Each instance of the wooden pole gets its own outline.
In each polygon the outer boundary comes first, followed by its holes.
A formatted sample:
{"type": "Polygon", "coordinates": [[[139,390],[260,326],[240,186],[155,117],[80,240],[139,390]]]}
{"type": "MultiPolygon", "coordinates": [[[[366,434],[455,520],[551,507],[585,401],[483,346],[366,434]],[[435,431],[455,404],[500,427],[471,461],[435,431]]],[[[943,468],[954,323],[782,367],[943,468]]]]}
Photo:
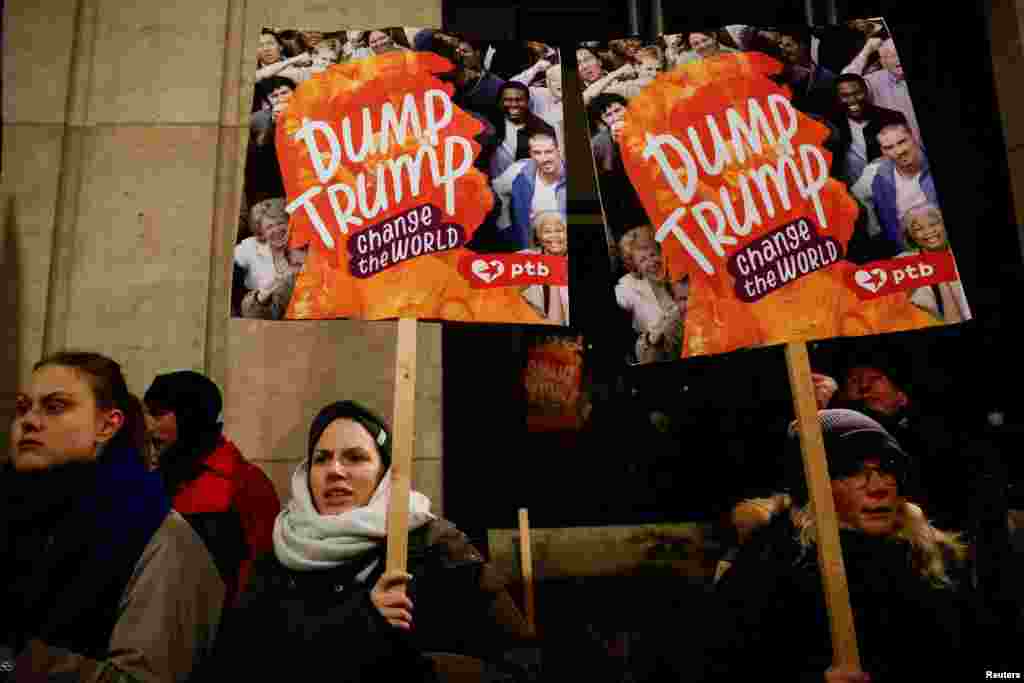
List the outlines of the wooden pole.
{"type": "Polygon", "coordinates": [[[520,508],[519,513],[519,527],[520,551],[522,578],[524,590],[524,598],[526,617],[531,632],[536,633],[535,603],[533,579],[532,553],[529,527],[528,512],[526,508],[520,508]]]}
{"type": "Polygon", "coordinates": [[[386,571],[407,569],[409,499],[411,484],[411,474],[414,445],[417,320],[410,318],[398,319],[396,353],[396,366],[391,461],[391,488],[387,520],[387,542],[386,571]]]}
{"type": "Polygon", "coordinates": [[[785,353],[795,411],[797,418],[804,471],[817,531],[818,558],[830,624],[834,667],[850,671],[861,671],[858,647],[838,531],[838,526],[825,455],[806,344],[802,342],[791,342],[786,345],[785,353]]]}

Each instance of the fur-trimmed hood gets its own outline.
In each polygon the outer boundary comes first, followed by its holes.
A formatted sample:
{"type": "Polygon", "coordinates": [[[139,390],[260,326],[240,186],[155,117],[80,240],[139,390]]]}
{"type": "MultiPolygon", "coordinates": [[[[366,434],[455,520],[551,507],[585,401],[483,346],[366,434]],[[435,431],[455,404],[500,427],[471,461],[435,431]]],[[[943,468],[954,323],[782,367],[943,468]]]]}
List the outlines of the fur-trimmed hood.
{"type": "MultiPolygon", "coordinates": [[[[949,587],[955,584],[955,577],[967,558],[967,547],[959,533],[938,529],[929,522],[921,508],[913,503],[904,500],[901,504],[900,526],[894,537],[908,544],[912,566],[920,576],[936,587],[949,587]]],[[[751,539],[782,516],[788,517],[793,529],[794,538],[803,549],[804,556],[816,542],[816,529],[810,504],[802,507],[795,507],[789,495],[777,494],[766,498],[750,499],[741,502],[733,509],[733,522],[741,543],[751,539]]]]}

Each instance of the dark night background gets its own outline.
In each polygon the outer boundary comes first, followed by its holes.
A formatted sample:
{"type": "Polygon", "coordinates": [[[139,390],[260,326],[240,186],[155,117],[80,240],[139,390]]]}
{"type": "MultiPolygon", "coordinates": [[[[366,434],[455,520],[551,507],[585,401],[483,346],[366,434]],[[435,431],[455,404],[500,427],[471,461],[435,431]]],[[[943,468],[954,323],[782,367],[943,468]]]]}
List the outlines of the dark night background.
{"type": "MultiPolygon", "coordinates": [[[[571,228],[573,331],[585,335],[595,411],[581,433],[528,434],[521,377],[524,360],[523,328],[511,326],[444,325],[444,467],[446,515],[473,536],[482,537],[488,528],[515,527],[517,507],[529,507],[532,526],[553,527],[715,519],[739,498],[769,491],[778,481],[784,429],[793,414],[782,346],[646,367],[625,368],[614,337],[616,313],[603,233],[596,225],[571,228]],[[648,415],[655,409],[674,418],[669,434],[655,430],[648,415]]],[[[852,352],[880,345],[895,354],[911,384],[910,393],[922,412],[934,417],[936,452],[916,454],[924,466],[938,458],[957,487],[958,459],[979,439],[999,448],[1008,473],[1010,502],[1024,507],[1024,498],[1012,485],[1020,476],[1014,459],[1023,421],[1016,395],[1022,377],[1009,305],[1024,280],[1004,142],[993,81],[985,3],[959,3],[955,12],[894,2],[838,2],[838,19],[884,16],[895,39],[911,89],[950,235],[975,320],[962,325],[929,331],[809,344],[813,368],[834,373],[852,352]],[[997,431],[987,427],[986,414],[995,409],[1006,413],[1006,425],[997,431]]],[[[497,9],[461,0],[444,2],[445,28],[480,40],[541,40],[561,47],[567,70],[575,70],[575,41],[626,37],[630,19],[624,2],[589,8],[583,3],[519,3],[497,9]]],[[[738,23],[773,25],[806,22],[804,1],[762,2],[751,8],[732,2],[707,3],[702,14],[692,11],[693,4],[664,2],[666,33],[738,23]]],[[[600,212],[591,169],[570,164],[570,215],[600,212]]],[[[582,129],[567,133],[570,161],[590,151],[582,129]]],[[[566,100],[580,97],[566,76],[566,100]]],[[[651,25],[641,11],[639,26],[651,25]]]]}

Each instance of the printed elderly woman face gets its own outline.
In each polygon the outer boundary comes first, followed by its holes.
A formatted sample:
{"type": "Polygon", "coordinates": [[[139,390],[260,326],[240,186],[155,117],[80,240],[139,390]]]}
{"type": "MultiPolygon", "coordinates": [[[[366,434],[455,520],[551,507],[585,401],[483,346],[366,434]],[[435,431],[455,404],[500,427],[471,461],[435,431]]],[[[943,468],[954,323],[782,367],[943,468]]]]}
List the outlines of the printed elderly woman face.
{"type": "Polygon", "coordinates": [[[286,247],[289,234],[288,225],[288,216],[285,210],[283,199],[269,199],[255,204],[250,211],[250,225],[257,240],[261,242],[270,242],[271,248],[280,249],[286,247]]]}
{"type": "Polygon", "coordinates": [[[368,504],[383,473],[383,463],[374,440],[366,429],[356,421],[340,417],[330,424],[321,435],[314,448],[311,461],[309,476],[310,491],[317,510],[321,515],[337,515],[368,504]]]}
{"type": "Polygon", "coordinates": [[[541,215],[538,219],[536,230],[538,241],[544,253],[554,255],[564,255],[567,250],[567,229],[564,221],[558,214],[547,213],[541,215]]]}
{"type": "Polygon", "coordinates": [[[273,214],[269,214],[263,218],[263,231],[266,239],[274,250],[280,250],[287,247],[289,232],[288,220],[286,215],[273,214]]]}
{"type": "Polygon", "coordinates": [[[266,33],[260,34],[259,43],[258,58],[261,64],[266,65],[278,62],[281,58],[281,49],[277,38],[273,35],[266,33]]]}
{"type": "Polygon", "coordinates": [[[940,251],[947,248],[947,237],[942,216],[938,210],[929,209],[915,212],[909,217],[908,234],[912,240],[924,250],[929,251],[940,251]]]}
{"type": "Polygon", "coordinates": [[[636,244],[633,248],[632,258],[639,272],[646,277],[656,278],[661,276],[663,268],[662,259],[659,246],[654,242],[644,241],[636,244]]]}

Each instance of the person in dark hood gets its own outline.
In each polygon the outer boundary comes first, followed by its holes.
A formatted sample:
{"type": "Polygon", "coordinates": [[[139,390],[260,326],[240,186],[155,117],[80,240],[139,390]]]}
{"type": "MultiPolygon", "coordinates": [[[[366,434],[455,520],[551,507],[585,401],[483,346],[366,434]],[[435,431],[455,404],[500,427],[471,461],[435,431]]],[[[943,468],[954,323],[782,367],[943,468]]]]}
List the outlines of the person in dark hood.
{"type": "Polygon", "coordinates": [[[875,419],[919,459],[919,484],[913,500],[925,509],[929,517],[944,526],[963,529],[968,526],[968,500],[964,469],[957,464],[972,459],[970,453],[963,451],[959,432],[939,416],[931,414],[915,397],[905,359],[892,348],[859,353],[850,358],[841,374],[841,388],[829,406],[855,410],[875,419]]]}
{"type": "Polygon", "coordinates": [[[280,502],[272,483],[262,469],[246,460],[234,443],[224,437],[220,420],[222,401],[220,391],[210,379],[195,371],[180,371],[156,376],[144,397],[148,433],[156,453],[157,465],[174,507],[191,523],[207,545],[227,586],[227,602],[232,605],[238,592],[246,583],[252,561],[270,548],[274,521],[280,509],[280,502]]]}
{"type": "Polygon", "coordinates": [[[119,364],[93,352],[63,351],[36,363],[29,382],[16,393],[9,464],[0,473],[0,681],[55,680],[141,682],[188,681],[203,663],[212,646],[220,622],[225,587],[205,546],[190,525],[173,509],[157,474],[147,470],[143,460],[142,409],[128,390],[119,364]]]}
{"type": "Polygon", "coordinates": [[[786,460],[793,474],[789,494],[776,496],[768,508],[768,523],[754,530],[716,586],[717,605],[711,611],[702,681],[768,679],[792,681],[843,681],[966,680],[984,677],[985,670],[1002,671],[1010,662],[1006,624],[995,619],[996,607],[972,580],[968,548],[958,534],[935,527],[905,495],[912,485],[913,459],[880,423],[851,409],[827,409],[818,413],[831,481],[831,488],[863,673],[834,669],[828,615],[817,556],[818,533],[804,482],[796,423],[791,426],[786,444],[786,460]]]}
{"type": "Polygon", "coordinates": [[[330,670],[332,679],[354,683],[365,681],[435,682],[447,663],[454,663],[465,673],[476,670],[476,677],[463,680],[523,681],[529,669],[507,657],[511,652],[530,653],[532,636],[494,567],[486,562],[461,531],[430,512],[430,500],[420,492],[408,492],[408,571],[386,568],[387,516],[391,492],[391,431],[379,416],[356,402],[342,401],[324,407],[311,423],[307,453],[292,473],[290,502],[276,520],[272,550],[257,560],[250,584],[226,619],[218,656],[233,679],[301,680],[330,670]],[[262,660],[248,656],[252,651],[278,653],[262,660]]]}

